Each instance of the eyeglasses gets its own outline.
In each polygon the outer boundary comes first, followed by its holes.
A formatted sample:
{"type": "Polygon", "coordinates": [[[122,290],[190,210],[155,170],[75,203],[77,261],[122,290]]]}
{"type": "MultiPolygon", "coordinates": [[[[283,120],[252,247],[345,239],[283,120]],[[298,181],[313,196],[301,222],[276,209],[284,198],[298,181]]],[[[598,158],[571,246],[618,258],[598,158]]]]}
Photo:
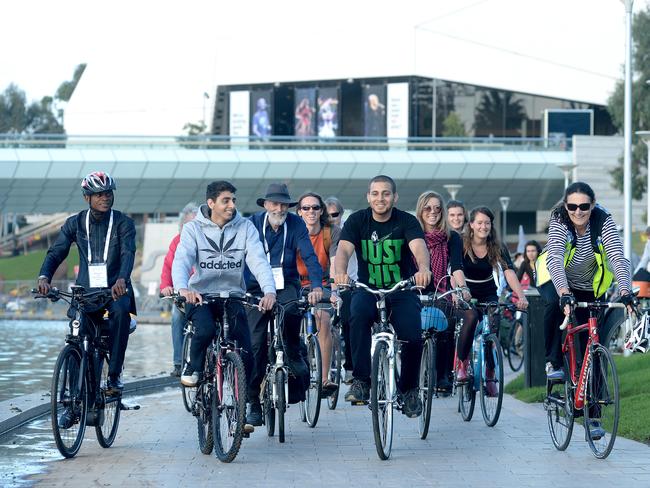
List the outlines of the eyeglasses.
{"type": "Polygon", "coordinates": [[[439,212],[440,214],[442,209],[441,206],[426,206],[422,208],[423,212],[439,214],[439,212]]]}
{"type": "Polygon", "coordinates": [[[567,210],[571,212],[575,212],[578,208],[582,211],[585,212],[591,209],[591,203],[583,203],[579,204],[569,203],[564,204],[566,205],[567,210]]]}
{"type": "Polygon", "coordinates": [[[319,205],[314,205],[310,206],[302,206],[300,207],[302,211],[307,212],[310,210],[317,211],[321,210],[321,206],[319,205]]]}
{"type": "Polygon", "coordinates": [[[341,212],[333,212],[329,213],[329,216],[333,218],[335,218],[339,217],[340,213],[341,212]]]}

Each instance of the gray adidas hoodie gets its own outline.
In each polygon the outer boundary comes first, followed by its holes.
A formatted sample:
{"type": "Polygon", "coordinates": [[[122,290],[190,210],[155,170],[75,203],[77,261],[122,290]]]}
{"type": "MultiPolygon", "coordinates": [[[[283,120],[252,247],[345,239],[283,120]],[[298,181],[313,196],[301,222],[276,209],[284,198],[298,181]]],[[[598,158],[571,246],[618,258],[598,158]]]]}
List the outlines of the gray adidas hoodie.
{"type": "Polygon", "coordinates": [[[209,219],[210,208],[204,203],[200,208],[195,219],[187,223],[183,227],[179,244],[176,250],[172,266],[172,278],[174,286],[177,290],[182,288],[191,289],[200,293],[237,292],[245,293],[244,270],[247,265],[259,283],[264,293],[276,293],[272,271],[267,259],[257,230],[251,221],[241,217],[237,211],[233,218],[222,229],[209,219]],[[192,266],[196,270],[190,277],[192,266]]]}

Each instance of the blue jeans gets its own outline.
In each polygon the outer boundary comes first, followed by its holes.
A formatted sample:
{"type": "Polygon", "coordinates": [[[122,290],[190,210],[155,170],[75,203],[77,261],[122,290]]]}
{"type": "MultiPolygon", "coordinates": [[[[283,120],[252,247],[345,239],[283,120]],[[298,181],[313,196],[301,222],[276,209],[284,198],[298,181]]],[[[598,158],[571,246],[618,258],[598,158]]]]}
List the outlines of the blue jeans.
{"type": "Polygon", "coordinates": [[[178,308],[174,306],[172,309],[172,317],[171,332],[173,352],[173,365],[182,365],[182,347],[184,335],[183,333],[186,322],[184,315],[180,312],[178,308]]]}

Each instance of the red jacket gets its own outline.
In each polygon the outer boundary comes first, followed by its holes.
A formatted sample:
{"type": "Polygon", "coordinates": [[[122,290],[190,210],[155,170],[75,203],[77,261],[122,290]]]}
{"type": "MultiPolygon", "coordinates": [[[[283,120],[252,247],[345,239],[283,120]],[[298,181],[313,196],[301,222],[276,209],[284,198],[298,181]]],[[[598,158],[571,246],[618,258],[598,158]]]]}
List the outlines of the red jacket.
{"type": "Polygon", "coordinates": [[[169,246],[169,248],[164,260],[160,281],[160,290],[161,290],[167,287],[173,287],[171,271],[173,261],[176,249],[180,241],[180,232],[172,240],[169,246]]]}

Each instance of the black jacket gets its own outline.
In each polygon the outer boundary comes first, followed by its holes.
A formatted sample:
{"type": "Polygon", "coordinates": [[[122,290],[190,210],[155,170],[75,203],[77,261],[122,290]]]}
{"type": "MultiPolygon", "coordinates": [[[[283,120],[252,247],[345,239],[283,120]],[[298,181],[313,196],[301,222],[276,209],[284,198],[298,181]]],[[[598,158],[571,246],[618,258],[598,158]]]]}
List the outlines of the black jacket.
{"type": "MultiPolygon", "coordinates": [[[[83,210],[79,213],[68,218],[63,225],[55,243],[49,249],[40,271],[40,276],[44,276],[51,280],[54,273],[58,267],[68,255],[72,243],[76,243],[79,254],[79,271],[76,283],[89,290],[87,232],[85,223],[87,210],[83,210]]],[[[107,276],[109,288],[120,278],[124,278],[129,284],[135,257],[135,227],[132,219],[118,211],[113,210],[113,227],[111,233],[107,261],[107,276]]],[[[106,234],[108,229],[108,215],[100,222],[95,221],[91,215],[89,220],[90,226],[91,251],[93,256],[93,262],[98,262],[102,260],[106,234]]],[[[131,313],[135,313],[135,302],[132,287],[128,286],[131,299],[131,313]]]]}

